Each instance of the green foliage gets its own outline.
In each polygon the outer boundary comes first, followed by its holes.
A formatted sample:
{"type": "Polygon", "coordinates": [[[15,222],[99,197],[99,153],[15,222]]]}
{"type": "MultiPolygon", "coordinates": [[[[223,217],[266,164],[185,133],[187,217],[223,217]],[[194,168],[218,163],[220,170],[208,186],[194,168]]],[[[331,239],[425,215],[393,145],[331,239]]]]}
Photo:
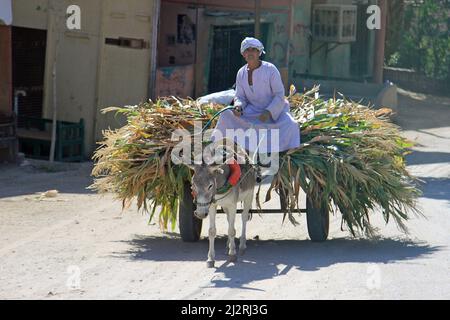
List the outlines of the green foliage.
{"type": "MultiPolygon", "coordinates": [[[[275,176],[265,198],[270,199],[272,191],[288,190],[289,220],[296,223],[291,209],[299,207],[298,191],[303,190],[316,206],[324,206],[341,213],[342,219],[354,236],[359,230],[371,236],[374,232],[369,216],[381,212],[386,222],[394,220],[401,229],[407,231],[403,221],[408,219],[410,211],[417,213],[416,200],[420,193],[413,177],[409,175],[404,158],[412,144],[401,136],[399,130],[388,121],[389,108],[376,111],[344,99],[326,101],[314,98],[316,89],[304,94],[295,94],[292,88],[290,96],[291,112],[301,128],[303,144],[298,148],[290,150],[280,156],[280,170],[275,176]]],[[[167,229],[169,223],[175,228],[178,202],[183,192],[183,184],[190,182],[191,170],[185,165],[175,165],[171,162],[170,153],[177,142],[171,140],[172,131],[177,128],[192,129],[193,120],[209,121],[213,114],[224,107],[220,105],[199,106],[195,101],[172,98],[163,98],[154,103],[150,102],[131,108],[114,108],[107,111],[120,111],[128,115],[128,124],[117,130],[104,132],[105,139],[94,155],[95,165],[93,174],[96,178],[92,188],[102,192],[114,192],[126,208],[136,198],[139,209],[150,212],[152,217],[160,207],[159,220],[162,228],[167,229]]],[[[257,204],[261,207],[258,191],[257,204]]]]}
{"type": "Polygon", "coordinates": [[[396,25],[396,29],[390,28],[390,34],[387,38],[392,38],[392,42],[388,40],[387,57],[387,62],[389,66],[411,68],[423,73],[430,77],[443,80],[450,79],[450,2],[441,0],[418,0],[414,1],[409,1],[407,5],[401,8],[404,12],[401,16],[392,15],[391,23],[396,25]]]}

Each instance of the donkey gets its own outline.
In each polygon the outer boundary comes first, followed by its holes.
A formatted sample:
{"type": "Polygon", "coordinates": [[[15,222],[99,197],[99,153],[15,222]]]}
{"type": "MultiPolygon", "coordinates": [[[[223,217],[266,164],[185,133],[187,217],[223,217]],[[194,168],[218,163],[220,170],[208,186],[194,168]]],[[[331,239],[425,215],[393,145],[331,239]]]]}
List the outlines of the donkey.
{"type": "Polygon", "coordinates": [[[233,186],[229,180],[230,174],[233,175],[232,169],[233,167],[227,164],[217,165],[198,164],[189,166],[195,171],[192,180],[192,191],[196,201],[196,208],[194,215],[200,219],[204,219],[209,216],[209,247],[207,263],[207,268],[213,268],[215,261],[215,254],[214,243],[216,235],[216,220],[217,206],[221,206],[227,215],[228,225],[228,230],[227,253],[229,262],[236,262],[237,258],[235,243],[235,221],[237,209],[237,202],[243,201],[242,224],[242,232],[239,245],[239,254],[243,255],[246,249],[246,224],[249,219],[249,211],[251,207],[254,195],[254,190],[256,183],[256,173],[253,167],[249,164],[241,164],[240,167],[241,174],[238,182],[233,186]]]}

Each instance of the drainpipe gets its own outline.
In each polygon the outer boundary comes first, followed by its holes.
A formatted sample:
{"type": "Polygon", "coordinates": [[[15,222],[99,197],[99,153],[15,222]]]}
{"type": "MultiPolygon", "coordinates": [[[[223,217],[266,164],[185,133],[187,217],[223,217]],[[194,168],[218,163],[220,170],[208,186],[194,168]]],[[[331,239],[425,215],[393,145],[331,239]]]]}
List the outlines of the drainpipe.
{"type": "Polygon", "coordinates": [[[25,91],[23,90],[16,90],[14,93],[14,112],[16,116],[18,116],[19,102],[19,96],[23,96],[23,97],[27,95],[25,91]]]}
{"type": "Polygon", "coordinates": [[[378,5],[381,11],[381,29],[376,31],[375,50],[374,64],[373,75],[373,82],[379,84],[383,83],[383,69],[384,65],[385,45],[386,34],[387,20],[387,5],[386,0],[379,0],[378,5]]]}

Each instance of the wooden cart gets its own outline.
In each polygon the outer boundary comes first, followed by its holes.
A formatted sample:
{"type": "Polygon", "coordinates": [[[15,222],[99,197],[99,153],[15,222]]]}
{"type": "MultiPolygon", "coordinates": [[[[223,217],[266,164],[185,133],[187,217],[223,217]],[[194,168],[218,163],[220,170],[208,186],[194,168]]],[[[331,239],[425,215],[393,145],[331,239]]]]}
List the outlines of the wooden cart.
{"type": "MultiPolygon", "coordinates": [[[[195,242],[199,240],[202,227],[202,221],[193,215],[196,208],[194,200],[191,194],[191,187],[189,183],[185,184],[182,200],[180,198],[178,211],[179,217],[179,229],[182,240],[186,242],[195,242]]],[[[329,215],[328,208],[317,208],[307,199],[305,209],[290,210],[293,212],[306,212],[306,216],[308,232],[310,239],[315,242],[321,242],[327,240],[329,229],[329,215]]],[[[287,207],[286,198],[282,193],[280,196],[280,209],[264,209],[260,210],[251,208],[250,213],[285,213],[287,207]]],[[[224,213],[223,209],[219,209],[216,213],[224,213]]],[[[242,213],[242,209],[238,209],[236,213],[242,213]]]]}

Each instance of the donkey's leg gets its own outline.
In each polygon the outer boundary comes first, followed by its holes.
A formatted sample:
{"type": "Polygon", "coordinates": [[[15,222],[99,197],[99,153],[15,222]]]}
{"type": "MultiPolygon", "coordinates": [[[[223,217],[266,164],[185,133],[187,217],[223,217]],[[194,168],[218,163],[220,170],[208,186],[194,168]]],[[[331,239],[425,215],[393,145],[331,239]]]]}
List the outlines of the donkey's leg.
{"type": "MultiPolygon", "coordinates": [[[[230,245],[230,241],[228,237],[227,240],[225,251],[225,255],[228,255],[230,245]]],[[[227,217],[228,220],[229,211],[228,207],[224,206],[222,208],[227,217]]]]}
{"type": "Polygon", "coordinates": [[[235,226],[236,208],[236,204],[232,204],[234,205],[228,209],[227,219],[228,221],[228,237],[229,253],[228,251],[229,259],[227,259],[231,262],[235,262],[237,259],[236,253],[235,238],[236,233],[235,226]]]}
{"type": "Polygon", "coordinates": [[[250,194],[245,198],[244,203],[242,215],[242,231],[240,239],[239,250],[239,254],[242,255],[245,253],[246,247],[246,225],[249,219],[249,211],[251,207],[253,198],[253,194],[248,193],[250,194]]]}
{"type": "Polygon", "coordinates": [[[207,266],[208,268],[212,268],[214,267],[215,259],[215,255],[214,244],[216,233],[216,225],[215,221],[216,215],[216,208],[213,204],[210,208],[209,213],[209,220],[210,224],[209,229],[209,249],[208,253],[207,266]]]}

